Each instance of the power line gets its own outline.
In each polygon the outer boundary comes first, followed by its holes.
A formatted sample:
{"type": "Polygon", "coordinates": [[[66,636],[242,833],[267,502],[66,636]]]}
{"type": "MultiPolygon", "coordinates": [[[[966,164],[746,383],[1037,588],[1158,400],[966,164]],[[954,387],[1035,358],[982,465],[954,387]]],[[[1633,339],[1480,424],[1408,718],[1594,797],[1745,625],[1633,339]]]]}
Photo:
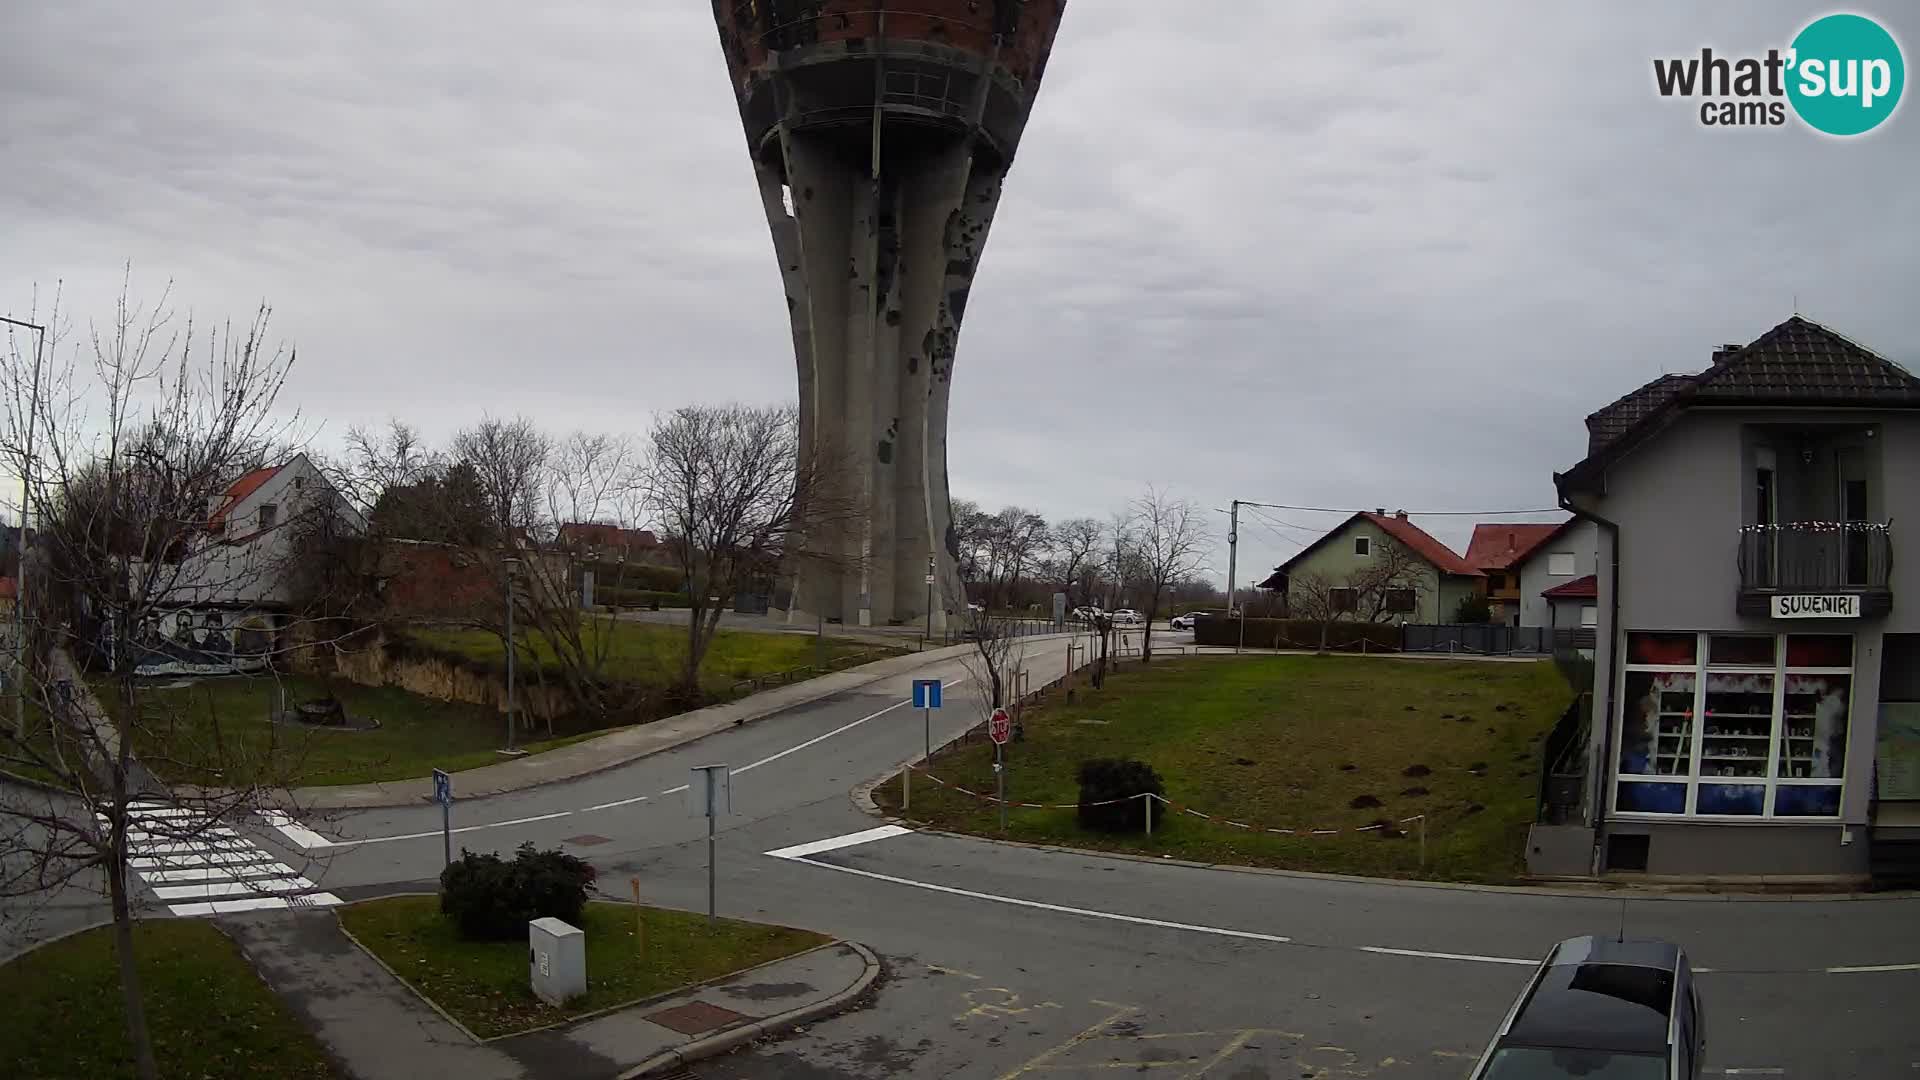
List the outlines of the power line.
{"type": "MultiPolygon", "coordinates": [[[[1525,515],[1567,512],[1562,508],[1556,507],[1522,509],[1465,511],[1453,510],[1411,510],[1397,511],[1412,516],[1462,516],[1491,517],[1525,515]]],[[[1316,507],[1258,502],[1247,500],[1238,500],[1242,506],[1259,507],[1304,512],[1351,514],[1371,511],[1361,508],[1316,507]]]]}

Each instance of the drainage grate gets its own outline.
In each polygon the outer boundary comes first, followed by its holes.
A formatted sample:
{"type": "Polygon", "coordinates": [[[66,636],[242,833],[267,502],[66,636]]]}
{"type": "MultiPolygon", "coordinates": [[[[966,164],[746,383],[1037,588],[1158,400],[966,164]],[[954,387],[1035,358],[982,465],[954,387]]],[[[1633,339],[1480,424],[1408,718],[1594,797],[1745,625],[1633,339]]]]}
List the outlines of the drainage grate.
{"type": "Polygon", "coordinates": [[[698,1035],[750,1019],[747,1015],[702,1001],[696,1001],[649,1014],[645,1018],[659,1025],[687,1035],[698,1035]]]}

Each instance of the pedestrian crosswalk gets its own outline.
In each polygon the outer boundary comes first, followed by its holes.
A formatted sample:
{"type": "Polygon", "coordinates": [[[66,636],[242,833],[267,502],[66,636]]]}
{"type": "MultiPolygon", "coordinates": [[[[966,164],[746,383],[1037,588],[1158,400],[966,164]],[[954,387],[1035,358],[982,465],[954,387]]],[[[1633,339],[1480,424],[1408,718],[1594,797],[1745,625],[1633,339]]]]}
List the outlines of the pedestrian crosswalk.
{"type": "MultiPolygon", "coordinates": [[[[175,916],[205,916],[247,911],[334,906],[342,901],[284,863],[277,856],[199,810],[156,803],[134,803],[129,805],[128,840],[130,869],[175,916]]],[[[103,829],[110,823],[105,815],[98,815],[103,829]]]]}

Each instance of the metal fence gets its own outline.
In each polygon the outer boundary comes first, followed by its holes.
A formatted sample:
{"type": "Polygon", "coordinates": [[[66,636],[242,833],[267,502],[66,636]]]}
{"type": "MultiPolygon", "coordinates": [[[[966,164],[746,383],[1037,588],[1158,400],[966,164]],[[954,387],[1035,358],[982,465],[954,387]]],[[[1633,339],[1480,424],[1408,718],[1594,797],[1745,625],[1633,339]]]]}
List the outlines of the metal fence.
{"type": "Polygon", "coordinates": [[[1403,627],[1403,652],[1420,652],[1464,653],[1486,655],[1546,655],[1552,651],[1554,630],[1543,627],[1518,627],[1494,624],[1408,624],[1403,627]]]}

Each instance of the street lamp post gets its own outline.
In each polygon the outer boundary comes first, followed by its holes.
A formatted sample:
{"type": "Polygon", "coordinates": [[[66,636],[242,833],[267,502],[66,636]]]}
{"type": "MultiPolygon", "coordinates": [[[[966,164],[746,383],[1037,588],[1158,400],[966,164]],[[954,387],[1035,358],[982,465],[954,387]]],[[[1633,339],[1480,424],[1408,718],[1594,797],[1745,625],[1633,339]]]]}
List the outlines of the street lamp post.
{"type": "Polygon", "coordinates": [[[503,561],[503,577],[505,597],[505,625],[507,678],[506,693],[507,737],[506,754],[513,755],[520,753],[516,745],[516,705],[515,696],[517,645],[514,626],[514,609],[513,582],[519,559],[507,556],[503,561]]]}
{"type": "Polygon", "coordinates": [[[14,680],[16,735],[22,739],[27,733],[24,707],[26,694],[26,634],[25,627],[28,525],[30,509],[34,435],[37,425],[38,393],[45,337],[45,326],[1,316],[0,323],[34,331],[36,339],[29,405],[29,415],[21,470],[22,492],[16,562],[14,621],[15,662],[13,676],[14,680]]]}

